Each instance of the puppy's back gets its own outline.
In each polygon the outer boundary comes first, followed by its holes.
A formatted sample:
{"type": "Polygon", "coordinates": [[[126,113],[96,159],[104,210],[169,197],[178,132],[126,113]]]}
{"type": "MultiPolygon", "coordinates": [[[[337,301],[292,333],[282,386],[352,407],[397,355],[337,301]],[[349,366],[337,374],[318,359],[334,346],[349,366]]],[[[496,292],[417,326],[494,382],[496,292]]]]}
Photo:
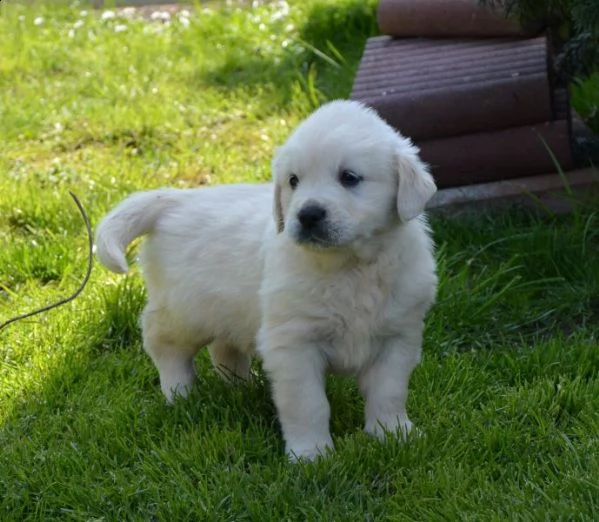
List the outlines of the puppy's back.
{"type": "Polygon", "coordinates": [[[194,190],[192,196],[177,206],[169,209],[157,222],[154,229],[142,246],[140,257],[149,297],[156,305],[174,311],[184,325],[201,323],[203,330],[210,331],[211,336],[230,337],[238,344],[248,342],[248,332],[254,333],[259,325],[258,291],[263,271],[263,250],[265,234],[275,230],[272,215],[272,185],[233,185],[194,190]],[[223,320],[224,313],[229,319],[223,320]]]}

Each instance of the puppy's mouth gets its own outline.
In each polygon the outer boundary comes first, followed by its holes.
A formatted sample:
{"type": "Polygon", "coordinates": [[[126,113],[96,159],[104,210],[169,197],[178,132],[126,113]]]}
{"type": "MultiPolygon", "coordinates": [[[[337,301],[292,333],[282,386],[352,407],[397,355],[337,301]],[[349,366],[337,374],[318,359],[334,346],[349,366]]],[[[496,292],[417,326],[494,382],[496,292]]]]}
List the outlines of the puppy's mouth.
{"type": "Polygon", "coordinates": [[[321,250],[341,246],[342,235],[336,226],[332,223],[327,211],[326,207],[315,202],[308,202],[302,206],[296,215],[291,231],[291,235],[295,242],[304,247],[321,250]]]}
{"type": "Polygon", "coordinates": [[[326,226],[322,226],[307,228],[299,226],[293,236],[297,244],[310,248],[321,249],[331,248],[340,246],[339,235],[326,226]]]}

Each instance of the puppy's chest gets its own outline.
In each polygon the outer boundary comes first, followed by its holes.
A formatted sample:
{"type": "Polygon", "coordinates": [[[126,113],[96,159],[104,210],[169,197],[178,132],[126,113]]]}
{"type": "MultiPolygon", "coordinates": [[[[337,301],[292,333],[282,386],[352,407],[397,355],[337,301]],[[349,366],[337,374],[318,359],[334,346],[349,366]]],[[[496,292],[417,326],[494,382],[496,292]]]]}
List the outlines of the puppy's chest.
{"type": "Polygon", "coordinates": [[[311,288],[306,302],[311,304],[304,312],[309,322],[313,322],[314,332],[317,341],[325,352],[331,366],[337,371],[352,372],[364,366],[376,353],[380,344],[381,331],[386,330],[390,297],[390,289],[376,272],[353,272],[346,274],[340,274],[330,280],[323,281],[311,288]]]}

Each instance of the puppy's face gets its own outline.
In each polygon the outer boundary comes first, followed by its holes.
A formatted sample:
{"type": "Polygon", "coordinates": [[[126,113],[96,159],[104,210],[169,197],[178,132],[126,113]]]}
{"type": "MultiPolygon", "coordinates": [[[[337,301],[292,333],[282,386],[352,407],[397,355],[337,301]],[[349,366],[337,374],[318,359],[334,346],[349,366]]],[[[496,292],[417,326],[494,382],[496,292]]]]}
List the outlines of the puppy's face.
{"type": "Polygon", "coordinates": [[[297,243],[314,248],[343,247],[369,238],[400,222],[416,217],[436,190],[434,183],[424,164],[419,160],[416,148],[398,134],[374,113],[357,102],[337,101],[323,106],[300,124],[285,144],[278,150],[273,162],[275,189],[274,213],[279,232],[287,234],[297,243]]]}

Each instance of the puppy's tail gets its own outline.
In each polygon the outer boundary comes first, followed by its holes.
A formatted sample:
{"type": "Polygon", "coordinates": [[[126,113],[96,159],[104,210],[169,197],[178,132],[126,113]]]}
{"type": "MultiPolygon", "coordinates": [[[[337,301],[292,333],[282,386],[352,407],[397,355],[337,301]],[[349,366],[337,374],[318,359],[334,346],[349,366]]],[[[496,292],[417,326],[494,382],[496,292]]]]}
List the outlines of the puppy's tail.
{"type": "Polygon", "coordinates": [[[181,202],[180,191],[173,189],[162,189],[145,192],[139,192],[129,197],[112,210],[102,221],[97,228],[96,235],[96,254],[101,263],[113,272],[125,273],[129,270],[125,254],[128,246],[135,238],[153,231],[159,218],[167,211],[177,206],[181,202]]]}

